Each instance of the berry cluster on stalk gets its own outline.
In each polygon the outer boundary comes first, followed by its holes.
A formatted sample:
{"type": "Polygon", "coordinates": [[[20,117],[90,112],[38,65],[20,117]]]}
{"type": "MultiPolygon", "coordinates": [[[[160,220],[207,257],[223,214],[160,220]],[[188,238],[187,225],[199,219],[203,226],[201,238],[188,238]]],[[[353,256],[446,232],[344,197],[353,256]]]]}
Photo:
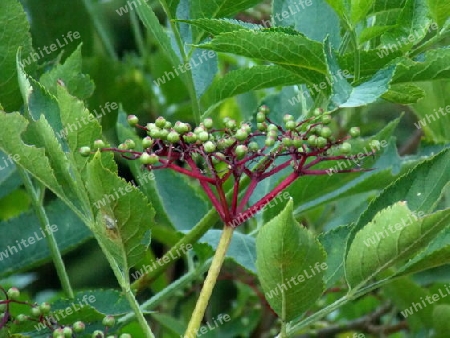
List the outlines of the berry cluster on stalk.
{"type": "MultiPolygon", "coordinates": [[[[316,109],[312,117],[299,122],[291,115],[285,115],[281,124],[275,123],[269,116],[269,107],[262,105],[256,115],[256,126],[244,122],[240,123],[230,118],[224,118],[219,128],[211,118],[204,119],[195,129],[188,123],[178,121],[174,124],[161,117],[145,126],[140,125],[137,117],[133,115],[128,116],[128,125],[144,130],[148,135],[142,139],[142,151],[138,151],[133,140],[126,140],[116,148],[106,147],[102,140],[94,141],[94,148],[103,151],[113,151],[130,160],[139,160],[147,170],[170,169],[198,180],[201,186],[225,223],[234,226],[241,224],[255,209],[262,208],[299,177],[309,175],[323,175],[329,173],[329,169],[317,169],[317,164],[326,161],[351,160],[357,157],[351,154],[351,144],[345,141],[351,137],[358,137],[360,132],[358,127],[351,128],[348,136],[337,139],[329,126],[332,119],[331,114],[320,109],[316,109]],[[290,174],[270,192],[252,206],[247,208],[248,202],[258,183],[286,168],[290,168],[290,174]],[[233,178],[233,190],[231,201],[227,200],[224,191],[224,184],[229,178],[233,178]],[[243,193],[240,188],[242,176],[247,176],[250,182],[243,193]]],[[[364,171],[361,167],[342,170],[333,170],[334,173],[357,172],[364,171]]],[[[91,147],[82,147],[80,151],[82,155],[89,156],[92,152],[91,147]]],[[[373,155],[372,151],[363,156],[373,155]]]]}
{"type": "MultiPolygon", "coordinates": [[[[31,304],[25,301],[19,300],[20,292],[18,288],[13,287],[8,289],[7,291],[0,286],[0,290],[3,294],[5,299],[0,299],[0,330],[4,329],[10,324],[14,324],[19,325],[25,322],[30,321],[42,324],[52,331],[52,338],[70,338],[77,337],[77,334],[83,334],[86,327],[85,323],[81,321],[76,321],[71,325],[60,325],[51,314],[51,305],[46,302],[39,304],[31,304]],[[13,303],[30,306],[30,313],[26,314],[22,313],[15,316],[12,315],[10,307],[13,303]]],[[[115,325],[115,318],[109,315],[104,317],[102,323],[106,328],[103,330],[97,330],[92,333],[92,338],[102,338],[104,337],[111,338],[118,337],[112,335],[106,336],[109,328],[115,325]]],[[[124,333],[119,336],[119,338],[131,338],[130,334],[124,333]]]]}

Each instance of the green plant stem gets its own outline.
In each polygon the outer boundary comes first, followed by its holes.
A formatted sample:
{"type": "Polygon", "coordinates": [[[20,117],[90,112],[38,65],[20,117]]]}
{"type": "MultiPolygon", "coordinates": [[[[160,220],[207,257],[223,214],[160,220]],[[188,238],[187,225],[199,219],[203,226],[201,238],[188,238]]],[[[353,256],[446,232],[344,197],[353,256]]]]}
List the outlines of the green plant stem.
{"type": "Polygon", "coordinates": [[[131,289],[128,289],[125,293],[125,295],[127,299],[133,310],[133,311],[137,318],[140,325],[143,330],[144,331],[145,337],[150,338],[155,338],[155,337],[143,314],[135,298],[133,292],[132,294],[131,289]]]}
{"type": "Polygon", "coordinates": [[[185,333],[185,337],[195,337],[199,329],[213,290],[217,280],[229,246],[230,245],[234,229],[233,227],[227,226],[225,223],[221,237],[219,242],[209,270],[198,299],[187,329],[185,333]]]}
{"type": "Polygon", "coordinates": [[[353,46],[354,46],[354,81],[357,82],[360,78],[360,68],[361,64],[360,55],[360,51],[358,42],[358,38],[355,30],[353,29],[351,33],[353,46]]]}
{"type": "MultiPolygon", "coordinates": [[[[17,170],[29,195],[39,221],[41,229],[46,235],[45,237],[58,275],[63,290],[68,298],[73,299],[74,297],[74,293],[70,283],[70,281],[66,271],[64,263],[55,238],[52,231],[49,231],[50,227],[50,223],[43,206],[40,193],[34,187],[30,177],[25,170],[18,166],[17,165],[17,170]]],[[[44,190],[44,187],[40,188],[44,190]]]]}

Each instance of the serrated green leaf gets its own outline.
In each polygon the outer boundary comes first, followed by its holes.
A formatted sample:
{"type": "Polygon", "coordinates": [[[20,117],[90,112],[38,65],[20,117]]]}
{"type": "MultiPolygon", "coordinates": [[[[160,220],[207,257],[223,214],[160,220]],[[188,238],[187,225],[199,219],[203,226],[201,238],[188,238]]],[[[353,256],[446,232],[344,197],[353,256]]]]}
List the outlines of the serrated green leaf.
{"type": "Polygon", "coordinates": [[[419,252],[443,229],[450,224],[450,210],[445,210],[420,218],[409,210],[406,202],[398,202],[392,206],[380,211],[369,224],[357,233],[349,248],[345,264],[347,282],[351,288],[364,284],[389,268],[407,260],[419,252]]]}
{"type": "Polygon", "coordinates": [[[360,44],[362,44],[371,40],[381,35],[394,27],[393,25],[390,25],[386,26],[374,26],[368,27],[362,30],[358,37],[359,43],[360,44]]]}
{"type": "Polygon", "coordinates": [[[74,52],[65,60],[64,64],[59,64],[48,72],[44,73],[40,78],[40,82],[48,91],[56,96],[58,80],[62,81],[71,95],[83,100],[91,96],[94,90],[94,84],[88,75],[82,74],[82,61],[81,48],[82,44],[80,44],[74,52]]]}
{"type": "Polygon", "coordinates": [[[325,0],[304,1],[300,2],[296,0],[275,0],[273,3],[273,12],[272,16],[276,26],[293,27],[310,39],[321,42],[328,36],[334,48],[338,48],[341,41],[340,33],[341,29],[340,20],[337,14],[325,0]]]}
{"type": "Polygon", "coordinates": [[[268,302],[283,322],[292,320],[311,307],[324,291],[323,277],[326,269],[325,252],[320,244],[309,231],[297,223],[292,215],[293,207],[292,199],[282,212],[261,228],[256,241],[257,259],[256,264],[259,277],[268,302]]]}
{"type": "Polygon", "coordinates": [[[362,19],[366,17],[373,5],[375,1],[376,0],[351,0],[351,5],[350,18],[352,22],[354,25],[361,21],[362,19]]]}
{"type": "Polygon", "coordinates": [[[390,86],[389,90],[382,95],[383,99],[396,103],[403,104],[409,104],[416,103],[421,99],[425,97],[425,92],[420,87],[410,84],[395,84],[390,86]]]}
{"type": "Polygon", "coordinates": [[[264,26],[250,23],[237,20],[233,19],[216,19],[200,18],[202,19],[184,20],[177,20],[180,22],[184,22],[193,25],[202,29],[212,35],[218,35],[222,33],[235,31],[243,29],[264,29],[264,26]]]}
{"type": "Polygon", "coordinates": [[[253,6],[259,3],[259,0],[212,0],[207,2],[200,0],[192,0],[191,3],[191,14],[192,18],[212,18],[225,17],[230,16],[253,6]]]}
{"type": "Polygon", "coordinates": [[[348,21],[347,15],[350,11],[349,5],[348,1],[344,0],[326,0],[326,1],[336,12],[344,21],[348,21]]]}
{"type": "MultiPolygon", "coordinates": [[[[255,265],[256,257],[256,251],[255,240],[252,236],[235,231],[232,238],[229,248],[227,252],[226,257],[231,259],[237,263],[251,273],[256,274],[256,269],[255,265]]],[[[219,242],[222,231],[213,229],[206,232],[204,236],[198,241],[201,243],[205,243],[209,245],[214,249],[216,249],[219,242]]]]}
{"type": "Polygon", "coordinates": [[[444,0],[427,0],[427,3],[430,10],[430,12],[434,20],[438,25],[440,27],[442,27],[450,17],[450,4],[448,1],[444,0]]]}
{"type": "Polygon", "coordinates": [[[293,35],[279,32],[259,31],[240,29],[242,30],[220,34],[207,43],[197,46],[199,47],[214,50],[218,52],[232,53],[275,63],[293,72],[310,84],[314,84],[321,81],[326,71],[325,63],[322,54],[322,44],[311,40],[301,35],[293,35]]]}
{"type": "Polygon", "coordinates": [[[303,80],[293,73],[279,66],[270,65],[272,66],[253,66],[252,68],[235,70],[228,73],[222,77],[215,80],[205,93],[203,97],[206,106],[210,106],[214,104],[218,103],[227,98],[253,90],[278,86],[287,86],[297,84],[303,80]]]}
{"type": "Polygon", "coordinates": [[[87,165],[87,176],[86,187],[91,197],[97,221],[92,226],[92,230],[114,271],[119,282],[129,284],[128,270],[141,260],[150,242],[150,230],[153,220],[154,212],[143,194],[135,187],[127,183],[111,171],[103,166],[99,151],[87,165]]]}
{"type": "MultiPolygon", "coordinates": [[[[5,0],[0,2],[0,22],[2,22],[2,27],[0,30],[0,50],[2,50],[2,55],[0,61],[0,103],[6,111],[11,111],[18,110],[22,104],[19,88],[17,81],[16,58],[16,54],[19,47],[23,48],[22,52],[29,62],[32,55],[32,47],[31,36],[29,32],[30,28],[26,15],[19,1],[15,0],[5,0]]],[[[31,60],[31,65],[30,70],[35,69],[35,63],[31,60]]]]}
{"type": "MultiPolygon", "coordinates": [[[[0,222],[0,230],[9,235],[0,238],[0,267],[0,276],[4,276],[31,268],[37,264],[51,259],[49,248],[38,225],[39,222],[34,212],[29,211],[17,217],[4,222],[0,222]]],[[[51,228],[59,247],[60,251],[65,252],[75,248],[93,236],[92,234],[79,218],[60,200],[56,200],[45,206],[46,213],[49,219],[50,225],[56,225],[56,228],[51,228]]]]}

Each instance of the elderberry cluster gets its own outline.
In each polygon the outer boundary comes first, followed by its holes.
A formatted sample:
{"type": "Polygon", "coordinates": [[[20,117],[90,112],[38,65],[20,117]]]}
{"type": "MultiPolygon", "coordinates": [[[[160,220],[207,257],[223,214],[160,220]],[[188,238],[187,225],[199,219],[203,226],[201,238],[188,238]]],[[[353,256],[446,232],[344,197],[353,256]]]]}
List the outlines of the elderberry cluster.
{"type": "MultiPolygon", "coordinates": [[[[345,141],[351,137],[358,137],[361,131],[356,127],[351,128],[348,136],[337,139],[330,127],[331,114],[320,109],[316,109],[310,118],[297,122],[293,115],[285,115],[281,124],[276,123],[270,118],[269,107],[262,105],[255,116],[256,127],[246,122],[239,122],[226,116],[218,126],[211,118],[207,118],[194,128],[188,123],[177,121],[174,125],[163,117],[159,117],[152,123],[142,126],[135,115],[128,116],[128,125],[144,130],[147,136],[142,139],[142,151],[137,151],[135,141],[127,139],[116,148],[106,147],[102,140],[94,141],[94,148],[103,151],[115,151],[126,159],[139,160],[147,170],[151,170],[168,168],[199,180],[206,193],[216,207],[224,221],[230,222],[242,211],[257,183],[290,166],[293,173],[286,182],[279,184],[282,190],[300,176],[326,174],[327,170],[314,168],[319,162],[351,159],[351,144],[345,141]],[[235,191],[230,204],[225,198],[221,187],[229,177],[233,177],[235,191]],[[251,181],[248,191],[238,204],[239,180],[245,174],[251,181]],[[212,192],[210,185],[215,189],[216,193],[212,192]],[[275,161],[278,157],[282,161],[275,161]]],[[[82,155],[89,156],[92,152],[90,147],[82,147],[80,151],[82,155]]],[[[268,203],[274,196],[268,195],[259,202],[268,203]]],[[[363,169],[355,168],[334,172],[355,172],[363,169]]]]}

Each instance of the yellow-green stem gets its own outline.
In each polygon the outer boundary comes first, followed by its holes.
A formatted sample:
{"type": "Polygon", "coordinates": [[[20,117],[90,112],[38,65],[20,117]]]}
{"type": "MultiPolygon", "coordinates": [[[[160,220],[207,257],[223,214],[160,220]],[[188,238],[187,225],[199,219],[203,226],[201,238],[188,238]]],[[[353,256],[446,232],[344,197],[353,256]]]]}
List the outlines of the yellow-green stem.
{"type": "Polygon", "coordinates": [[[192,315],[187,329],[185,333],[185,337],[195,337],[199,329],[213,290],[220,272],[223,263],[230,243],[232,238],[234,228],[226,225],[224,225],[223,231],[209,270],[192,315]]]}

